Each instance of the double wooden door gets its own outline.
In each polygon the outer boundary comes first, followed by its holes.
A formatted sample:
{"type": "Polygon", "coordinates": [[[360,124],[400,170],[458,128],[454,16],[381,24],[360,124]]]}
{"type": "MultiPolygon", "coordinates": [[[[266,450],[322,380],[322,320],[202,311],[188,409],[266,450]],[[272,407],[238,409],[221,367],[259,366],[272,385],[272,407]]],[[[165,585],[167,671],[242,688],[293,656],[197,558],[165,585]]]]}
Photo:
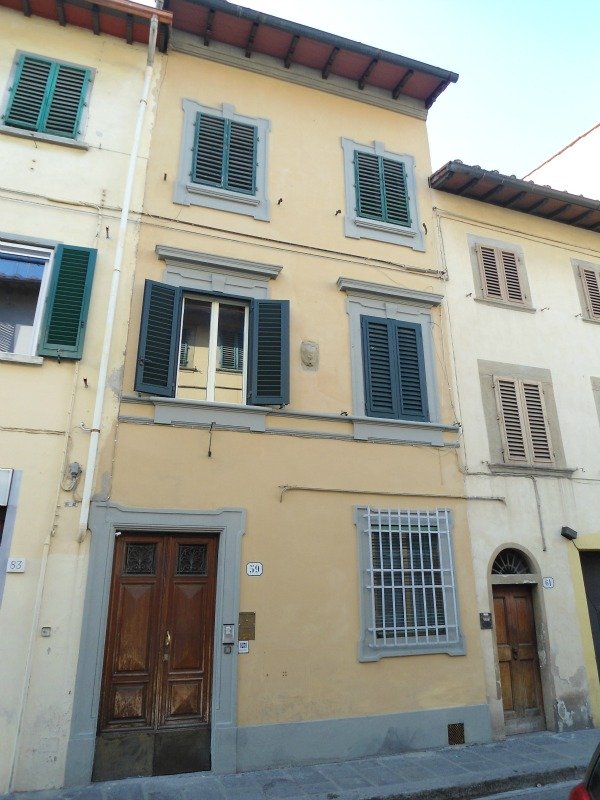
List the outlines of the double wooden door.
{"type": "Polygon", "coordinates": [[[545,728],[534,616],[531,587],[527,585],[495,585],[493,589],[494,608],[498,659],[501,682],[506,734],[541,730],[545,728]]]}
{"type": "Polygon", "coordinates": [[[93,778],[99,780],[138,775],[169,774],[210,769],[210,720],[217,547],[217,537],[191,535],[128,533],[119,535],[116,542],[110,599],[98,730],[93,778]]]}

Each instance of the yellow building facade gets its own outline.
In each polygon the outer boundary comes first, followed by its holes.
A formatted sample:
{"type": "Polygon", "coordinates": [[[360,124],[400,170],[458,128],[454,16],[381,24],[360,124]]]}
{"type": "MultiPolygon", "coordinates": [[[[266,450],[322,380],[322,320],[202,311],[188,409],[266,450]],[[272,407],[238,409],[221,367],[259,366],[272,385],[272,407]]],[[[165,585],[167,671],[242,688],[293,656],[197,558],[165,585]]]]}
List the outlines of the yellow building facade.
{"type": "Polygon", "coordinates": [[[355,44],[318,39],[327,36],[269,19],[250,59],[234,44],[214,40],[219,30],[247,41],[234,17],[201,3],[173,9],[176,29],[158,96],[139,239],[116,444],[102,459],[113,464],[110,498],[92,503],[90,565],[66,781],[207,768],[222,772],[328,761],[492,738],[484,681],[463,479],[458,458],[459,431],[450,393],[443,278],[427,181],[430,170],[425,118],[436,89],[457,76],[390,56],[396,86],[411,68],[417,75],[415,96],[352,80],[347,66],[327,76],[295,60],[317,46],[368,62],[355,44]],[[269,36],[299,37],[289,68],[268,52],[269,36]]]}
{"type": "MultiPolygon", "coordinates": [[[[116,297],[114,333],[107,363],[106,396],[97,428],[102,430],[101,441],[114,439],[120,367],[124,345],[137,227],[128,225],[119,233],[121,212],[147,60],[151,10],[135,4],[105,6],[100,2],[93,12],[65,4],[60,26],[54,9],[38,4],[29,17],[2,4],[0,18],[4,44],[0,58],[1,111],[0,152],[2,158],[0,248],[0,389],[2,412],[0,435],[0,607],[2,696],[0,703],[0,791],[62,785],[70,725],[89,540],[80,541],[85,481],[96,469],[89,449],[98,397],[104,334],[118,247],[126,258],[125,293],[116,297]],[[131,16],[131,45],[127,44],[127,13],[131,16]]],[[[140,213],[150,125],[143,130],[135,166],[133,209],[140,213]]],[[[165,41],[171,15],[161,11],[157,18],[159,42],[165,41]]]]}

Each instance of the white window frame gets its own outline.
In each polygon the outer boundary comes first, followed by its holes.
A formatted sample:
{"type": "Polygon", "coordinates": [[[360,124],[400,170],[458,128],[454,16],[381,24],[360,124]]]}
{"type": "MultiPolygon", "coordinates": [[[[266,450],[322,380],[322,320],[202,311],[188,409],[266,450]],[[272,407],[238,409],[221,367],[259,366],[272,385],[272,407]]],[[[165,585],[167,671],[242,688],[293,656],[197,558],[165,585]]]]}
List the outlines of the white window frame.
{"type": "Polygon", "coordinates": [[[0,256],[12,256],[28,257],[45,260],[35,313],[30,347],[28,353],[16,353],[0,352],[0,360],[17,361],[36,361],[42,362],[42,358],[36,355],[39,341],[39,337],[44,314],[49,284],[53,266],[54,250],[47,248],[8,242],[0,240],[0,256]]]}
{"type": "Polygon", "coordinates": [[[269,120],[244,116],[237,113],[233,105],[224,103],[219,107],[208,107],[189,99],[182,99],[183,122],[178,174],[174,190],[173,203],[187,205],[197,205],[251,216],[259,220],[269,221],[270,217],[270,205],[267,194],[267,169],[269,120]],[[252,195],[212,186],[192,182],[191,177],[196,131],[196,120],[199,113],[229,119],[257,128],[256,170],[255,175],[255,191],[252,195]]]}
{"type": "MultiPolygon", "coordinates": [[[[183,297],[183,306],[181,318],[179,338],[180,348],[182,342],[186,299],[211,303],[208,354],[206,402],[215,402],[215,395],[216,375],[219,368],[217,364],[219,311],[221,305],[244,307],[243,356],[242,383],[242,399],[239,405],[245,405],[247,396],[247,376],[249,329],[249,305],[242,300],[238,301],[234,298],[223,298],[217,299],[197,294],[185,293],[183,297]]],[[[182,368],[179,363],[176,382],[176,399],[180,372],[182,368]]]]}
{"type": "Polygon", "coordinates": [[[346,212],[344,218],[344,231],[346,236],[352,238],[366,238],[406,246],[419,251],[425,251],[425,242],[418,211],[415,176],[415,160],[411,155],[387,152],[382,142],[375,141],[369,146],[344,137],[341,140],[344,162],[346,212]],[[354,157],[355,151],[384,157],[389,160],[404,164],[411,222],[410,228],[404,226],[358,216],[357,206],[357,192],[355,174],[354,157]]]}
{"type": "MultiPolygon", "coordinates": [[[[376,661],[384,657],[438,653],[462,656],[465,652],[464,641],[460,630],[451,538],[451,513],[449,509],[420,510],[382,509],[359,506],[355,508],[355,524],[357,528],[361,598],[361,635],[358,658],[361,662],[376,661]],[[385,609],[381,616],[382,626],[377,626],[376,593],[381,590],[381,604],[385,608],[384,586],[400,591],[404,598],[408,596],[416,619],[418,605],[422,601],[427,620],[428,601],[425,589],[434,587],[442,590],[444,620],[433,624],[426,622],[425,626],[412,625],[402,628],[396,614],[395,599],[396,593],[392,593],[394,627],[391,635],[385,632],[385,609]],[[402,557],[400,566],[393,565],[393,556],[389,557],[393,568],[388,570],[373,566],[373,540],[380,549],[382,566],[386,549],[392,551],[392,538],[398,530],[406,528],[412,533],[418,532],[421,562],[425,543],[433,552],[433,541],[436,536],[440,563],[438,568],[425,569],[416,567],[413,561],[407,569],[402,557]],[[421,587],[396,581],[398,574],[422,572],[425,584],[427,572],[437,572],[440,582],[421,587]],[[381,586],[376,586],[375,572],[388,573],[381,586]],[[430,629],[439,628],[436,633],[430,629]]],[[[433,613],[436,621],[437,612],[434,604],[433,613]]],[[[412,560],[412,539],[409,539],[412,560]]]]}

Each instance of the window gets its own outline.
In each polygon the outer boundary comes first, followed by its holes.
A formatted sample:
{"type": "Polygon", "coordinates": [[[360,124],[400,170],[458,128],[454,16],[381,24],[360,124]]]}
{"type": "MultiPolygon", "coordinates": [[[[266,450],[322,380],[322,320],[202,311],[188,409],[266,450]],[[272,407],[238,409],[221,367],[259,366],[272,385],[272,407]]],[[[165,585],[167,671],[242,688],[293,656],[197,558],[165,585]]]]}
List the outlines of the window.
{"type": "Polygon", "coordinates": [[[378,660],[382,657],[433,652],[464,653],[459,627],[450,538],[450,512],[446,509],[429,511],[387,510],[360,507],[355,510],[362,581],[362,636],[359,653],[360,661],[378,660]]]}
{"type": "Polygon", "coordinates": [[[0,243],[0,358],[26,359],[36,356],[77,359],[81,358],[96,255],[96,250],[59,244],[54,248],[29,246],[16,243],[0,243]]]}
{"type": "Polygon", "coordinates": [[[232,404],[283,405],[289,403],[289,302],[263,299],[214,296],[148,280],[145,287],[135,390],[161,396],[232,404]]]}
{"type": "Polygon", "coordinates": [[[362,145],[348,139],[342,139],[345,165],[346,204],[345,231],[347,236],[357,238],[369,238],[405,245],[417,250],[425,250],[424,242],[418,218],[414,180],[414,160],[411,156],[388,153],[381,142],[375,142],[372,146],[362,145]]]}
{"type": "Polygon", "coordinates": [[[574,261],[574,265],[576,273],[579,279],[580,292],[584,317],[589,320],[600,321],[600,266],[589,262],[574,261]]]}
{"type": "Polygon", "coordinates": [[[18,53],[15,59],[6,109],[3,115],[3,122],[6,127],[74,140],[81,136],[82,122],[91,84],[92,70],[80,66],[52,60],[44,57],[22,53],[18,53]]]}
{"type": "Polygon", "coordinates": [[[481,276],[484,297],[488,299],[497,300],[514,303],[523,303],[525,298],[519,274],[518,259],[516,252],[506,249],[481,245],[477,245],[477,253],[481,276]]]}
{"type": "Polygon", "coordinates": [[[494,382],[503,442],[504,463],[531,464],[552,464],[554,460],[542,386],[540,382],[494,376],[494,382]]]}
{"type": "Polygon", "coordinates": [[[365,412],[367,416],[399,419],[428,420],[428,409],[424,366],[421,324],[366,316],[362,316],[361,320],[365,389],[365,412]]]}
{"type": "Polygon", "coordinates": [[[237,114],[233,106],[225,104],[220,108],[212,108],[201,105],[191,100],[183,100],[184,119],[178,179],[175,188],[174,202],[188,205],[193,204],[250,215],[258,219],[269,220],[269,205],[266,192],[267,136],[270,124],[267,120],[251,118],[237,114]]]}

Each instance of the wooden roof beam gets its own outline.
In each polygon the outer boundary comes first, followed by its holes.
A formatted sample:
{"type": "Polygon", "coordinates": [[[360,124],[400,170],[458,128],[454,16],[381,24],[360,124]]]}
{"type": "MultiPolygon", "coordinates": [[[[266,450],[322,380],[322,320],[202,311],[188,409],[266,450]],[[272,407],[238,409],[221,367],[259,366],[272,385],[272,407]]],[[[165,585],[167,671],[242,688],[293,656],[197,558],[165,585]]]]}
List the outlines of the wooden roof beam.
{"type": "Polygon", "coordinates": [[[414,70],[410,69],[409,68],[401,80],[397,83],[392,92],[392,97],[395,101],[399,96],[401,94],[402,90],[408,82],[414,75],[414,70]]]}
{"type": "Polygon", "coordinates": [[[255,39],[257,31],[259,26],[259,22],[253,22],[246,46],[245,55],[246,58],[250,58],[252,54],[255,39]]]}
{"type": "Polygon", "coordinates": [[[368,78],[377,64],[379,60],[378,58],[374,58],[369,64],[361,77],[358,82],[358,87],[361,91],[365,88],[366,82],[368,78]]]}
{"type": "Polygon", "coordinates": [[[292,62],[292,59],[300,38],[298,35],[294,35],[289,46],[288,51],[284,60],[284,64],[285,68],[289,69],[292,62]]]}
{"type": "Polygon", "coordinates": [[[333,64],[336,58],[340,51],[340,47],[334,47],[331,52],[325,65],[322,71],[322,78],[326,79],[328,78],[333,64]]]}

